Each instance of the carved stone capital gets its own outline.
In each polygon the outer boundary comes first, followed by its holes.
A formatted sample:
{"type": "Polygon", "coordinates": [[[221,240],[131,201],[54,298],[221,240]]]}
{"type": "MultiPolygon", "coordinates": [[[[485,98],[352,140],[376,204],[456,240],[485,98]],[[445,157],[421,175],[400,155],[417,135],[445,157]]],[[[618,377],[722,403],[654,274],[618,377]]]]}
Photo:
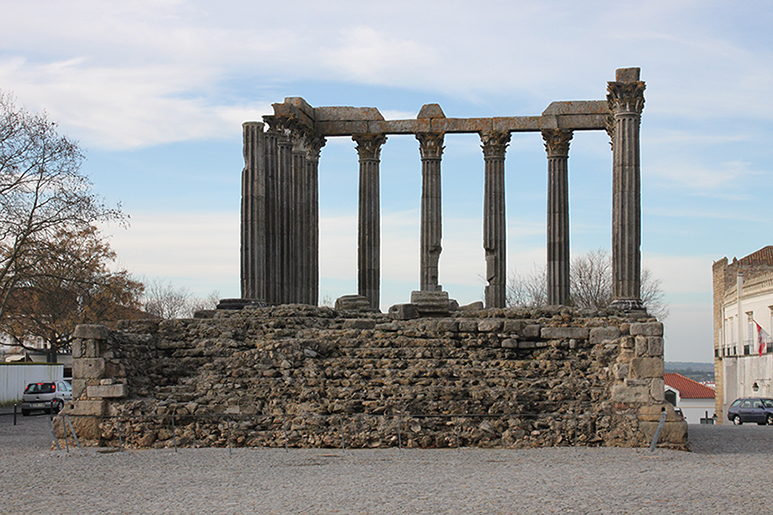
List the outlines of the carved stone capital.
{"type": "Polygon", "coordinates": [[[289,135],[290,128],[291,122],[290,118],[282,116],[270,115],[263,116],[264,121],[268,124],[268,131],[276,133],[283,135],[289,135]]]}
{"type": "Polygon", "coordinates": [[[306,158],[310,161],[317,162],[319,161],[321,149],[325,146],[326,140],[324,137],[317,134],[311,134],[307,137],[306,148],[307,154],[306,158]]]}
{"type": "Polygon", "coordinates": [[[415,134],[416,137],[420,144],[420,154],[422,159],[441,159],[444,148],[443,144],[444,138],[444,133],[438,133],[420,132],[415,134]]]}
{"type": "Polygon", "coordinates": [[[614,115],[634,114],[639,115],[642,113],[644,106],[644,97],[645,83],[641,81],[633,82],[608,82],[608,90],[607,99],[610,109],[614,115]]]}
{"type": "Polygon", "coordinates": [[[381,134],[374,134],[356,134],[351,137],[357,144],[356,148],[360,161],[369,160],[374,160],[376,161],[380,159],[381,146],[385,143],[387,139],[385,135],[381,134]]]}
{"type": "Polygon", "coordinates": [[[511,136],[510,132],[504,131],[505,132],[494,131],[490,132],[480,133],[484,158],[504,158],[511,136]]]}
{"type": "Polygon", "coordinates": [[[548,157],[568,157],[570,142],[573,136],[573,131],[564,129],[545,129],[541,131],[544,140],[544,144],[548,157]]]}

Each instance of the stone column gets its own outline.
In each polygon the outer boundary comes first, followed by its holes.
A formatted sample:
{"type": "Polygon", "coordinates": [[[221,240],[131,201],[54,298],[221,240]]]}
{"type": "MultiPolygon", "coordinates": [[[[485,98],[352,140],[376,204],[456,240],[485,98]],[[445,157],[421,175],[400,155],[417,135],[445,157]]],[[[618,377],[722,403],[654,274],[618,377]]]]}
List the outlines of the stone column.
{"type": "Polygon", "coordinates": [[[422,163],[421,233],[420,258],[420,291],[441,291],[442,287],[438,283],[438,267],[440,254],[442,250],[442,215],[441,192],[441,160],[443,149],[444,133],[417,133],[416,137],[420,144],[420,151],[422,163]]]}
{"type": "Polygon", "coordinates": [[[380,311],[380,189],[379,169],[381,146],[385,143],[387,138],[382,134],[359,134],[351,137],[357,144],[356,149],[359,155],[359,208],[358,231],[358,294],[367,298],[371,308],[380,311]]]}
{"type": "Polygon", "coordinates": [[[567,305],[570,297],[570,246],[568,186],[568,156],[570,141],[573,135],[572,131],[561,129],[547,129],[542,131],[548,158],[548,192],[547,223],[547,293],[549,305],[567,305]]]}
{"type": "Polygon", "coordinates": [[[289,129],[284,129],[277,138],[278,154],[278,163],[276,209],[277,216],[276,223],[279,256],[279,260],[275,269],[268,272],[276,274],[278,283],[278,296],[276,300],[278,304],[286,304],[292,302],[292,294],[295,284],[293,274],[293,262],[291,252],[292,241],[290,236],[292,220],[291,208],[293,200],[292,187],[292,148],[293,144],[289,129]]]}
{"type": "Polygon", "coordinates": [[[486,267],[486,279],[488,283],[485,289],[485,308],[502,308],[506,306],[506,290],[507,272],[506,249],[507,240],[506,233],[505,172],[505,153],[510,140],[510,132],[480,133],[485,164],[484,211],[483,246],[485,251],[486,267]]]}
{"type": "Polygon", "coordinates": [[[265,293],[265,303],[272,305],[281,303],[280,294],[281,276],[275,272],[281,267],[281,251],[279,225],[279,183],[278,179],[279,159],[279,139],[283,137],[283,131],[274,116],[264,116],[264,120],[269,124],[269,129],[265,134],[265,146],[264,163],[266,175],[266,257],[265,266],[262,271],[265,293]]]}
{"type": "Polygon", "coordinates": [[[266,237],[266,185],[264,124],[259,122],[248,122],[243,124],[243,151],[245,164],[242,174],[241,231],[241,297],[245,299],[265,299],[266,237]]]}
{"type": "Polygon", "coordinates": [[[292,279],[292,286],[288,302],[295,303],[305,303],[308,297],[309,251],[307,236],[309,223],[309,204],[307,194],[307,167],[306,158],[307,152],[305,135],[302,131],[294,130],[292,134],[293,145],[292,152],[292,166],[289,209],[289,228],[290,272],[292,279]]]}
{"type": "Polygon", "coordinates": [[[308,296],[306,303],[314,306],[318,305],[319,289],[319,218],[318,167],[321,149],[326,143],[325,138],[317,135],[310,135],[307,142],[307,188],[309,208],[308,212],[309,220],[306,236],[308,255],[309,274],[307,278],[308,282],[308,296]]]}
{"type": "Polygon", "coordinates": [[[613,224],[612,233],[613,300],[612,307],[627,310],[643,310],[640,296],[641,246],[640,131],[641,112],[644,106],[644,94],[645,84],[639,80],[639,68],[617,69],[615,82],[609,82],[607,99],[612,115],[611,128],[613,152],[613,224]]]}

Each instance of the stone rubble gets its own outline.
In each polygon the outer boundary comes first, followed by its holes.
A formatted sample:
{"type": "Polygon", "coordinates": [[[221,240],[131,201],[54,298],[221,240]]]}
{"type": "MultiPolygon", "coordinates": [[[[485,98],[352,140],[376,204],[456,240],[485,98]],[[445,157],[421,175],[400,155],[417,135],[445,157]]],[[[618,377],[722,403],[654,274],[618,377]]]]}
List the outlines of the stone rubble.
{"type": "Polygon", "coordinates": [[[506,309],[456,312],[447,317],[395,320],[389,314],[287,305],[275,307],[248,307],[238,311],[219,311],[210,319],[122,321],[113,331],[103,326],[78,326],[74,346],[74,401],[65,408],[82,440],[94,445],[119,445],[134,447],[208,446],[333,447],[369,448],[392,447],[538,447],[571,445],[648,446],[663,409],[669,414],[660,443],[672,448],[687,448],[686,425],[664,401],[662,324],[650,318],[635,319],[611,312],[589,312],[560,307],[530,310],[506,309]]]}

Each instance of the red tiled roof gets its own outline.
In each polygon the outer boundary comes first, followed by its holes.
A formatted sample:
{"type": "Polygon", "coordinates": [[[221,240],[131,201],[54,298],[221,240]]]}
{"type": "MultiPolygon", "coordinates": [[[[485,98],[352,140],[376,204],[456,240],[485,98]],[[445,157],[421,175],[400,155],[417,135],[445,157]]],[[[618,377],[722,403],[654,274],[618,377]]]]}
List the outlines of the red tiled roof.
{"type": "Polygon", "coordinates": [[[677,373],[664,373],[664,380],[666,384],[678,391],[681,398],[691,398],[695,399],[702,398],[715,398],[715,390],[711,388],[677,373]]]}

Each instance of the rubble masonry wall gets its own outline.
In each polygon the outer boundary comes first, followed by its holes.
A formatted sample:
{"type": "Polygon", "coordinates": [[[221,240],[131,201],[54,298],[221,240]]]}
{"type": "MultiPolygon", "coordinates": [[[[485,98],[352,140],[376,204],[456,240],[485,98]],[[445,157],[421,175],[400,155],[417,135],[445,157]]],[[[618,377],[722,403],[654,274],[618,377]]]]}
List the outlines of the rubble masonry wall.
{"type": "Polygon", "coordinates": [[[687,426],[664,401],[662,324],[651,318],[630,318],[609,313],[578,312],[568,308],[487,310],[456,313],[449,317],[394,320],[388,315],[294,305],[215,313],[212,318],[159,321],[123,321],[114,330],[100,325],[78,326],[73,347],[74,401],[65,408],[81,440],[96,445],[118,445],[119,420],[123,445],[134,447],[204,446],[377,447],[446,447],[450,446],[519,447],[574,445],[647,446],[663,409],[669,413],[660,443],[675,448],[687,448],[687,426]]]}

